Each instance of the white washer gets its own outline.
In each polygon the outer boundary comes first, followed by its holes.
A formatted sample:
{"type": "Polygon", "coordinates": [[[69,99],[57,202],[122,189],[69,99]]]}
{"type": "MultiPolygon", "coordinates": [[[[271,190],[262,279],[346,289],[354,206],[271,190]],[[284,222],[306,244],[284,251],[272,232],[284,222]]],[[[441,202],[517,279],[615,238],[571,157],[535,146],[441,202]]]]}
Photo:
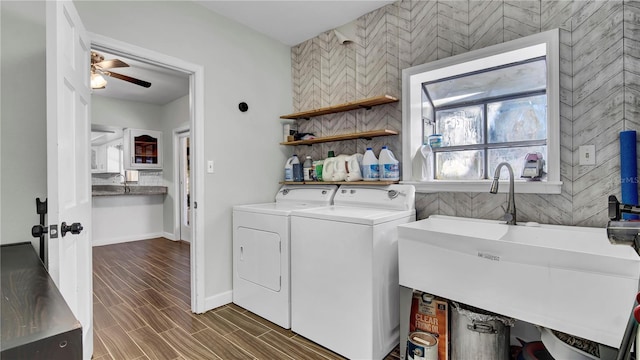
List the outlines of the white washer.
{"type": "Polygon", "coordinates": [[[415,220],[415,188],[410,185],[368,186],[344,185],[338,189],[333,206],[291,212],[291,250],[292,330],[301,335],[350,359],[383,359],[399,342],[399,296],[397,226],[415,220]]]}
{"type": "Polygon", "coordinates": [[[295,209],[307,209],[331,205],[337,188],[335,185],[284,185],[278,192],[274,203],[269,203],[233,206],[233,302],[242,307],[284,328],[290,328],[290,221],[289,214],[295,209]]]}

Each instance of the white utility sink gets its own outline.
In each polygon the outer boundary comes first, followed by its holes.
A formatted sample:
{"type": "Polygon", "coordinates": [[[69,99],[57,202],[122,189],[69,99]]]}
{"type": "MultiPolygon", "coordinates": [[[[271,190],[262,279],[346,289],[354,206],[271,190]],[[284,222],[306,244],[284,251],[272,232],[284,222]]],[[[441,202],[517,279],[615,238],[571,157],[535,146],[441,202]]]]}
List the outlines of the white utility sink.
{"type": "Polygon", "coordinates": [[[618,348],[633,306],[640,278],[640,258],[630,246],[609,244],[605,228],[528,224],[508,225],[500,221],[433,215],[427,219],[398,226],[398,233],[400,285],[431,293],[442,297],[618,348]]]}

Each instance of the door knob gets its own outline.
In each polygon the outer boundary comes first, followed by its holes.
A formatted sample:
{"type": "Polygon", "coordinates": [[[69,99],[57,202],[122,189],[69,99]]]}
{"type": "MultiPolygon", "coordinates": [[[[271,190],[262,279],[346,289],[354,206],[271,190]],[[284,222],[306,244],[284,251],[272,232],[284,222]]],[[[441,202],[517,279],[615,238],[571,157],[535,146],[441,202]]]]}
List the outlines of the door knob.
{"type": "Polygon", "coordinates": [[[70,225],[67,225],[64,221],[61,225],[61,233],[63,237],[65,236],[67,232],[71,232],[73,234],[79,234],[83,230],[83,226],[79,223],[74,223],[70,225]]]}
{"type": "Polygon", "coordinates": [[[42,236],[47,233],[48,233],[48,228],[44,226],[40,225],[34,225],[32,228],[31,232],[33,237],[38,237],[42,236]]]}

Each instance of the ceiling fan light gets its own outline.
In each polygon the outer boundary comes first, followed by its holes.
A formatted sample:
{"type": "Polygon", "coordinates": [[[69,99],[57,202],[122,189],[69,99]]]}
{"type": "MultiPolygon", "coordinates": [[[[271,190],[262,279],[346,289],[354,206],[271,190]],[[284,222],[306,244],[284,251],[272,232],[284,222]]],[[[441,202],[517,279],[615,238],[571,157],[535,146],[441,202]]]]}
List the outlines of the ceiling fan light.
{"type": "Polygon", "coordinates": [[[93,72],[91,75],[91,88],[94,89],[102,89],[106,87],[107,82],[103,76],[101,74],[93,72]]]}

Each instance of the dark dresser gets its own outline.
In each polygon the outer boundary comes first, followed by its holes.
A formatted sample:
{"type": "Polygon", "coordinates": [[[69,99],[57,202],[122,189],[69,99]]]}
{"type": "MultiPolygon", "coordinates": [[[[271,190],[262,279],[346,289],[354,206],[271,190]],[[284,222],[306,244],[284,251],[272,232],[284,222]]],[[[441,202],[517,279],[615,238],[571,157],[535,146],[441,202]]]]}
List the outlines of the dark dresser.
{"type": "Polygon", "coordinates": [[[82,330],[80,322],[76,319],[30,243],[19,243],[0,246],[1,303],[0,312],[1,325],[0,342],[0,359],[82,359],[82,330]]]}

